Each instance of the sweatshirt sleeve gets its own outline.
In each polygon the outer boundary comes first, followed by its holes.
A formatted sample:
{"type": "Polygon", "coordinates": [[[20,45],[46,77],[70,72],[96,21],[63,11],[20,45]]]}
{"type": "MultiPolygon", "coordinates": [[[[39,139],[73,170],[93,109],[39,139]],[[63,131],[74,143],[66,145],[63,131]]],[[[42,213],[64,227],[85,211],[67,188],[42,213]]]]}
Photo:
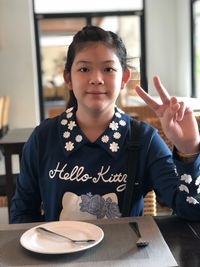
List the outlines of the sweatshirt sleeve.
{"type": "Polygon", "coordinates": [[[184,218],[194,220],[200,220],[200,155],[197,156],[196,160],[192,163],[182,163],[184,162],[178,160],[176,156],[174,154],[174,161],[176,165],[177,169],[177,173],[179,174],[180,183],[178,188],[178,192],[181,196],[180,200],[177,201],[176,210],[177,215],[178,215],[184,218]]]}
{"type": "Polygon", "coordinates": [[[16,190],[14,196],[12,200],[10,212],[10,223],[20,223],[37,222],[42,221],[41,208],[41,197],[39,188],[38,177],[38,155],[37,157],[38,150],[36,130],[35,129],[27,142],[24,146],[22,156],[20,167],[20,173],[17,179],[16,184],[16,190]]]}
{"type": "Polygon", "coordinates": [[[142,147],[147,147],[146,154],[146,160],[145,164],[142,168],[146,168],[145,180],[148,181],[154,190],[157,196],[163,203],[172,208],[177,215],[182,218],[195,221],[200,220],[200,154],[193,163],[183,163],[176,157],[175,153],[173,154],[155,129],[149,134],[150,138],[149,137],[145,138],[147,143],[142,147]]]}

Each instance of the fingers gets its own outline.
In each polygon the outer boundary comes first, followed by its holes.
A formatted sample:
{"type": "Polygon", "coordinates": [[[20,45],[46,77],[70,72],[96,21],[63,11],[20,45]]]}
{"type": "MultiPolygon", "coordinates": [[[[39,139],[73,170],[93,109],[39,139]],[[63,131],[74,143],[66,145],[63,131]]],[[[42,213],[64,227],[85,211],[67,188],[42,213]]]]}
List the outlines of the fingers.
{"type": "Polygon", "coordinates": [[[136,86],[135,91],[136,89],[137,94],[144,100],[146,104],[150,106],[153,110],[156,110],[159,106],[159,104],[147,93],[139,86],[136,86]]]}
{"type": "MultiPolygon", "coordinates": [[[[169,104],[170,98],[170,96],[167,91],[162,84],[158,76],[154,76],[153,79],[154,84],[160,97],[163,104],[169,104]]],[[[155,110],[158,109],[159,105],[152,97],[148,94],[139,86],[137,86],[136,89],[137,94],[153,109],[155,110]]]]}
{"type": "Polygon", "coordinates": [[[146,103],[148,105],[156,112],[159,117],[162,117],[166,109],[168,109],[169,114],[171,118],[173,118],[178,121],[182,120],[187,109],[186,104],[183,102],[178,102],[177,98],[175,97],[171,97],[165,88],[162,84],[158,76],[153,76],[153,81],[162,102],[162,104],[160,104],[156,101],[147,93],[139,86],[138,85],[135,89],[137,93],[146,103]]]}
{"type": "Polygon", "coordinates": [[[171,114],[177,121],[181,121],[183,118],[186,110],[186,106],[184,102],[178,102],[178,101],[176,97],[172,97],[170,101],[170,108],[171,114]]]}
{"type": "Polygon", "coordinates": [[[168,104],[170,100],[170,96],[166,89],[165,88],[162,84],[158,76],[154,76],[153,79],[154,84],[157,90],[157,92],[158,92],[163,104],[168,104]]]}

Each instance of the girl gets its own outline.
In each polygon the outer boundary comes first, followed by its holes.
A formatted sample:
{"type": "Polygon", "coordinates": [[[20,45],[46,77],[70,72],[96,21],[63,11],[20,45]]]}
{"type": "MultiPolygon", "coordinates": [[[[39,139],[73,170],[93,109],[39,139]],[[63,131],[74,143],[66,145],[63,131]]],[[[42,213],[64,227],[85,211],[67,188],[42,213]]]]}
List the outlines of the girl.
{"type": "MultiPolygon", "coordinates": [[[[120,37],[113,33],[94,26],[87,26],[77,33],[69,47],[64,74],[65,81],[74,98],[64,113],[54,118],[45,120],[34,131],[24,147],[20,171],[16,186],[16,191],[12,201],[11,212],[11,222],[16,223],[42,221],[93,219],[100,218],[116,218],[124,215],[123,210],[128,178],[128,156],[131,122],[131,118],[116,106],[116,100],[131,75],[127,63],[127,56],[126,49],[120,37]]],[[[199,155],[200,139],[197,124],[193,112],[181,102],[179,103],[175,97],[171,98],[162,85],[158,77],[154,77],[154,82],[163,104],[157,103],[138,86],[136,91],[156,113],[168,138],[173,142],[175,148],[172,156],[169,149],[153,127],[140,121],[139,152],[136,176],[140,181],[140,188],[136,189],[129,213],[130,216],[138,216],[143,214],[143,198],[147,192],[153,188],[160,199],[175,211],[178,216],[191,220],[198,220],[200,216],[200,159],[199,155]]]]}

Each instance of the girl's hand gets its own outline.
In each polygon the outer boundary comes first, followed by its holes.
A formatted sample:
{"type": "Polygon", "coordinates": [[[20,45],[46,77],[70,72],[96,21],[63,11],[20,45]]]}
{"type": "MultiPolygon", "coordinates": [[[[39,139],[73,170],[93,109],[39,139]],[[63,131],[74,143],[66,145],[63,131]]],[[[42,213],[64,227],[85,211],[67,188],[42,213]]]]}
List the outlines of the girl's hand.
{"type": "Polygon", "coordinates": [[[139,86],[136,87],[136,91],[139,96],[152,108],[160,120],[163,130],[168,139],[173,143],[180,152],[187,154],[191,154],[196,153],[200,151],[200,137],[199,132],[198,125],[193,112],[190,108],[186,106],[184,102],[178,102],[177,97],[171,97],[160,81],[159,77],[155,76],[153,79],[156,88],[159,94],[162,103],[160,104],[156,101],[139,86]]]}

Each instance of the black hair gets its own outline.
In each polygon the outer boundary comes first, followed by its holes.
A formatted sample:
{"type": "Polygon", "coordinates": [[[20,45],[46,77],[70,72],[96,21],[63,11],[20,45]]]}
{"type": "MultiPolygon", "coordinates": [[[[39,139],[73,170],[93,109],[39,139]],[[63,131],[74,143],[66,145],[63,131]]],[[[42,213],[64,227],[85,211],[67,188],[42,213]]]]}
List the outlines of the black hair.
{"type": "MultiPolygon", "coordinates": [[[[99,27],[95,26],[85,26],[81,30],[77,32],[73,38],[73,40],[68,49],[67,58],[65,66],[65,71],[66,73],[70,73],[73,62],[77,52],[81,50],[86,46],[88,42],[102,42],[107,46],[114,49],[117,56],[118,57],[122,67],[122,68],[124,72],[128,67],[127,62],[127,53],[126,48],[122,40],[118,35],[111,31],[107,31],[99,27]]],[[[73,106],[77,106],[77,102],[75,97],[73,91],[70,91],[70,95],[67,107],[73,106]]]]}

